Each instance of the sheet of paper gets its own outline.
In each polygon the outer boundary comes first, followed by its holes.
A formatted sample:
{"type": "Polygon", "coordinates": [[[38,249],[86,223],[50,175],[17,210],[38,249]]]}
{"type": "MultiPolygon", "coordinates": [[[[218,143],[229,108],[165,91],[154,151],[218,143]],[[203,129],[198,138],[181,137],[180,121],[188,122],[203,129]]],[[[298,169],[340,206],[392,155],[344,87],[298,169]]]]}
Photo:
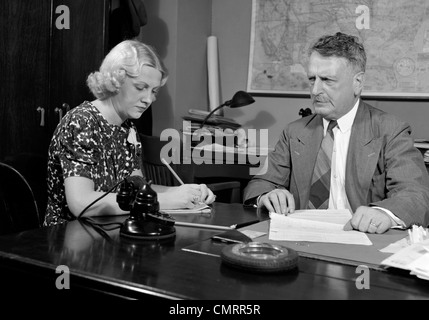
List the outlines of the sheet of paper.
{"type": "Polygon", "coordinates": [[[175,214],[196,214],[207,213],[211,213],[211,207],[204,203],[203,203],[195,205],[196,206],[192,208],[171,209],[166,209],[160,210],[161,212],[174,215],[175,214]]]}
{"type": "Polygon", "coordinates": [[[387,258],[380,263],[383,265],[408,270],[410,270],[410,266],[413,266],[412,263],[421,257],[429,252],[429,240],[426,240],[420,243],[412,244],[402,249],[396,253],[387,258]]]}
{"type": "Polygon", "coordinates": [[[287,216],[270,212],[271,223],[270,221],[269,239],[283,241],[298,241],[319,242],[364,245],[368,246],[373,244],[366,234],[358,231],[344,231],[343,226],[352,216],[349,210],[297,210],[296,212],[287,216]]]}
{"type": "Polygon", "coordinates": [[[429,280],[429,248],[428,251],[423,255],[417,259],[412,262],[409,266],[410,271],[411,270],[410,274],[415,275],[420,278],[425,280],[429,280]]]}
{"type": "Polygon", "coordinates": [[[388,253],[394,253],[398,252],[403,249],[410,245],[409,238],[407,237],[390,244],[384,248],[380,250],[381,252],[388,253]]]}

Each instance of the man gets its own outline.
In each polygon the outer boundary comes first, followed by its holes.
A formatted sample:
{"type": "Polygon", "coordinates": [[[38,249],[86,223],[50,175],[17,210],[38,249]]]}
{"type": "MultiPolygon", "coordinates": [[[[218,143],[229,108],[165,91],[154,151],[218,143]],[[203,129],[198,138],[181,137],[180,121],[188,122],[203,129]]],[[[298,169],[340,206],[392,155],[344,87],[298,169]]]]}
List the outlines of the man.
{"type": "Polygon", "coordinates": [[[313,205],[314,193],[312,186],[316,181],[316,172],[321,165],[316,161],[321,145],[329,145],[327,136],[328,124],[331,120],[336,120],[330,136],[331,151],[325,153],[325,162],[328,175],[323,184],[327,187],[325,206],[330,209],[349,209],[354,213],[350,223],[354,229],[370,233],[383,233],[393,227],[406,228],[413,224],[421,224],[425,226],[429,225],[429,179],[421,154],[413,145],[410,126],[396,118],[363,102],[360,97],[363,88],[366,59],[365,49],[357,38],[341,33],[330,36],[323,36],[309,50],[308,78],[310,82],[311,97],[315,113],[291,123],[285,128],[274,150],[268,158],[268,170],[266,174],[254,177],[244,191],[244,204],[256,203],[258,207],[264,207],[270,211],[285,214],[293,213],[295,209],[322,208],[313,205]]]}

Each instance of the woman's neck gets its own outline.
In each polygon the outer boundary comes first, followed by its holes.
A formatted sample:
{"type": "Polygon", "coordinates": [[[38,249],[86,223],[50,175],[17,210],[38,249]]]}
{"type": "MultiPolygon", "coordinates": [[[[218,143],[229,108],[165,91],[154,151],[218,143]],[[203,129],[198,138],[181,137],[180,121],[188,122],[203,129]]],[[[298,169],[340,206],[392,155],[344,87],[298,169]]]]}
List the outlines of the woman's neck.
{"type": "Polygon", "coordinates": [[[111,124],[121,126],[124,121],[121,119],[113,105],[111,98],[107,98],[109,99],[101,100],[97,99],[92,102],[94,106],[98,109],[105,119],[111,124]]]}

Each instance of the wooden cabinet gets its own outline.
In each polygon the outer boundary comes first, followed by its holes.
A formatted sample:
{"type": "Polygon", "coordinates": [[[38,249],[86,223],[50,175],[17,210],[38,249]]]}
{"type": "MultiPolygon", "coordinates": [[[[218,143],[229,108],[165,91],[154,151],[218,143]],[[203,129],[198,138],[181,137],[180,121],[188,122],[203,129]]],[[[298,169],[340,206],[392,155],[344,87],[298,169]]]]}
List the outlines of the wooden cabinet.
{"type": "Polygon", "coordinates": [[[45,122],[45,127],[40,126],[40,112],[36,110],[40,106],[46,108],[49,104],[50,27],[51,21],[49,14],[51,7],[50,1],[2,0],[0,4],[0,42],[0,61],[1,65],[0,72],[0,142],[0,159],[3,160],[8,156],[24,152],[41,154],[46,152],[48,137],[45,122]]]}
{"type": "MultiPolygon", "coordinates": [[[[60,118],[67,110],[66,103],[71,109],[84,101],[93,99],[86,85],[86,78],[89,73],[99,68],[108,48],[108,39],[107,35],[110,0],[0,0],[0,161],[20,163],[24,168],[19,168],[25,176],[31,180],[31,174],[39,169],[41,179],[46,171],[47,150],[53,132],[60,118]],[[59,18],[65,27],[69,21],[69,28],[58,28],[57,19],[59,18]],[[61,8],[69,9],[62,12],[61,8]]],[[[47,189],[44,180],[42,189],[47,189]]]]}
{"type": "Polygon", "coordinates": [[[33,153],[45,155],[51,135],[57,124],[61,115],[66,111],[65,102],[72,108],[86,99],[93,99],[88,90],[85,83],[87,75],[98,68],[106,52],[107,46],[106,28],[109,8],[107,0],[94,0],[90,1],[80,0],[1,0],[0,5],[0,17],[1,25],[0,32],[1,78],[0,123],[0,159],[19,153],[33,153]],[[67,12],[58,10],[58,6],[66,6],[69,11],[69,29],[58,29],[56,25],[57,19],[62,19],[67,12]],[[44,119],[41,118],[44,110],[44,119]]]}

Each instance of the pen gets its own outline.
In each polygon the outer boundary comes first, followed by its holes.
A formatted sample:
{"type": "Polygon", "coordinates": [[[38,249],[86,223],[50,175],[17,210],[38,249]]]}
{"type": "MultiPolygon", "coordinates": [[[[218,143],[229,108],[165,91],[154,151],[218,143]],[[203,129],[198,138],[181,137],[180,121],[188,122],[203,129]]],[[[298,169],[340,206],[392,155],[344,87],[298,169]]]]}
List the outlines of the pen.
{"type": "Polygon", "coordinates": [[[176,221],[175,224],[176,226],[193,227],[199,228],[206,229],[223,230],[222,231],[226,230],[230,230],[234,229],[234,228],[226,226],[213,225],[205,224],[192,223],[176,221]]]}
{"type": "MultiPolygon", "coordinates": [[[[181,179],[173,169],[164,158],[161,158],[161,162],[165,165],[178,181],[182,186],[184,183],[181,179]]],[[[204,202],[200,201],[199,204],[204,204],[204,202]]]]}
{"type": "Polygon", "coordinates": [[[236,229],[238,229],[244,227],[260,222],[260,220],[255,220],[251,221],[238,224],[231,225],[231,228],[236,229]]]}
{"type": "Polygon", "coordinates": [[[239,224],[235,224],[228,227],[229,226],[223,226],[206,224],[192,223],[176,221],[175,224],[176,226],[193,227],[201,228],[205,229],[226,230],[231,230],[240,228],[256,223],[261,221],[257,220],[253,220],[255,221],[251,221],[239,224]]]}
{"type": "Polygon", "coordinates": [[[173,169],[167,162],[163,157],[161,160],[164,165],[166,165],[166,166],[178,181],[182,186],[184,183],[181,179],[173,169]]]}

